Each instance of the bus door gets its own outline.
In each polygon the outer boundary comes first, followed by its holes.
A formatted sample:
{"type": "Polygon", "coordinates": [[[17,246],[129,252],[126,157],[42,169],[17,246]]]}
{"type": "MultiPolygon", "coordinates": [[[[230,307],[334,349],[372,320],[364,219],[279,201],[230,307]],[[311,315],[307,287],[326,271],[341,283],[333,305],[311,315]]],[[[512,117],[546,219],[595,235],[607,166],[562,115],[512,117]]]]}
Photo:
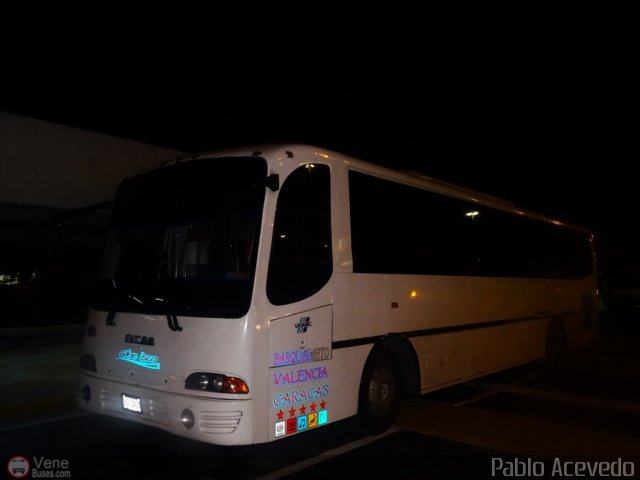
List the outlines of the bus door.
{"type": "Polygon", "coordinates": [[[269,419],[270,439],[286,436],[325,425],[328,421],[330,385],[330,370],[327,361],[331,358],[332,316],[332,304],[322,307],[286,316],[272,320],[270,326],[270,360],[269,397],[271,405],[269,419]]]}

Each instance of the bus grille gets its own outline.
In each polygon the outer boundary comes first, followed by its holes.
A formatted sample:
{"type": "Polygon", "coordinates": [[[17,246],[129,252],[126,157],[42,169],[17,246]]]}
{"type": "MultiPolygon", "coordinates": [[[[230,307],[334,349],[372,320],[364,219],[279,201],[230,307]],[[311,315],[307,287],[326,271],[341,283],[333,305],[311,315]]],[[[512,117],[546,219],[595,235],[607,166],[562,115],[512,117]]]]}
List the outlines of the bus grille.
{"type": "Polygon", "coordinates": [[[235,432],[241,420],[242,415],[242,411],[236,411],[222,412],[218,411],[214,412],[210,411],[202,411],[199,415],[199,428],[202,433],[207,434],[230,434],[235,432]]]}

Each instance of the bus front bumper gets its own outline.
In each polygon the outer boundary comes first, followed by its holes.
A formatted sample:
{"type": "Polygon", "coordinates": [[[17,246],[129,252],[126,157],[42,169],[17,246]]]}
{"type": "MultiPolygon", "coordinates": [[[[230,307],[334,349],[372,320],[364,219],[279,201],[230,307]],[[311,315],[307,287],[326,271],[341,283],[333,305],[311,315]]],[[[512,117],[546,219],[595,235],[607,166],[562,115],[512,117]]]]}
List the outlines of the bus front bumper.
{"type": "Polygon", "coordinates": [[[84,410],[137,422],[164,430],[177,435],[213,444],[224,445],[244,445],[254,443],[252,427],[252,401],[248,399],[219,399],[162,391],[99,378],[81,372],[80,377],[80,390],[77,400],[78,407],[84,410]]]}

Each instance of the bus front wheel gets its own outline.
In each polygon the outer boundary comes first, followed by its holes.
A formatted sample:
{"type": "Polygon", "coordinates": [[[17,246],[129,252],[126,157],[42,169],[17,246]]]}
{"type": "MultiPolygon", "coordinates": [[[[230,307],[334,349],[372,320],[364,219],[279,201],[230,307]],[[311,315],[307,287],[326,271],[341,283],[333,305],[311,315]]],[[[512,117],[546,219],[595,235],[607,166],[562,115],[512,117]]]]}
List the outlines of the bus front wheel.
{"type": "Polygon", "coordinates": [[[364,369],[360,387],[358,413],[367,429],[373,434],[382,433],[392,425],[398,413],[401,400],[401,389],[398,363],[394,355],[387,350],[379,349],[373,351],[368,359],[364,369]]]}

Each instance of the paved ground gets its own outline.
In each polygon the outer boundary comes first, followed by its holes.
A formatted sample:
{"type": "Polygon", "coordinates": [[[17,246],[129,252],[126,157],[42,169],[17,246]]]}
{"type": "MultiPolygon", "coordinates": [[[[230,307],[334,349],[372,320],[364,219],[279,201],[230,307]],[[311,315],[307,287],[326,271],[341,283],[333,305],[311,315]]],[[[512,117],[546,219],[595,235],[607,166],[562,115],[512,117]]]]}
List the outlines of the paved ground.
{"type": "Polygon", "coordinates": [[[602,337],[569,355],[559,368],[550,372],[533,363],[501,372],[418,398],[406,398],[396,427],[450,440],[517,455],[640,455],[640,439],[638,433],[640,426],[640,336],[636,335],[602,337]]]}
{"type": "MultiPolygon", "coordinates": [[[[151,466],[139,458],[153,459],[152,465],[171,465],[172,461],[188,463],[193,476],[179,474],[180,478],[230,478],[226,473],[235,472],[237,478],[253,478],[263,475],[267,478],[323,478],[348,474],[376,477],[389,475],[398,478],[451,478],[453,471],[457,477],[484,478],[489,476],[492,458],[574,458],[600,459],[612,456],[634,462],[640,475],[640,388],[640,331],[604,336],[574,353],[552,375],[538,363],[528,364],[419,397],[406,399],[395,427],[382,438],[372,440],[358,430],[355,419],[348,419],[296,438],[262,446],[249,446],[233,450],[235,463],[225,464],[232,450],[191,441],[134,423],[76,411],[75,402],[80,342],[68,338],[60,345],[20,345],[0,350],[0,450],[6,449],[7,458],[18,453],[33,457],[37,451],[72,459],[74,478],[95,478],[96,464],[104,474],[101,478],[114,478],[106,467],[116,465],[120,478],[138,478],[139,470],[148,474],[151,466]],[[134,443],[136,455],[131,454],[134,443]]],[[[164,478],[179,478],[167,471],[164,478]]]]}
{"type": "Polygon", "coordinates": [[[9,335],[4,331],[3,340],[10,338],[11,347],[0,350],[0,422],[14,421],[27,416],[40,415],[73,409],[78,383],[78,363],[81,350],[81,345],[77,339],[77,327],[65,333],[63,338],[55,331],[48,334],[52,341],[63,343],[49,345],[33,346],[34,343],[46,343],[46,330],[40,329],[34,331],[30,339],[28,330],[21,330],[9,335]],[[39,341],[34,341],[38,336],[45,337],[39,341]]]}

